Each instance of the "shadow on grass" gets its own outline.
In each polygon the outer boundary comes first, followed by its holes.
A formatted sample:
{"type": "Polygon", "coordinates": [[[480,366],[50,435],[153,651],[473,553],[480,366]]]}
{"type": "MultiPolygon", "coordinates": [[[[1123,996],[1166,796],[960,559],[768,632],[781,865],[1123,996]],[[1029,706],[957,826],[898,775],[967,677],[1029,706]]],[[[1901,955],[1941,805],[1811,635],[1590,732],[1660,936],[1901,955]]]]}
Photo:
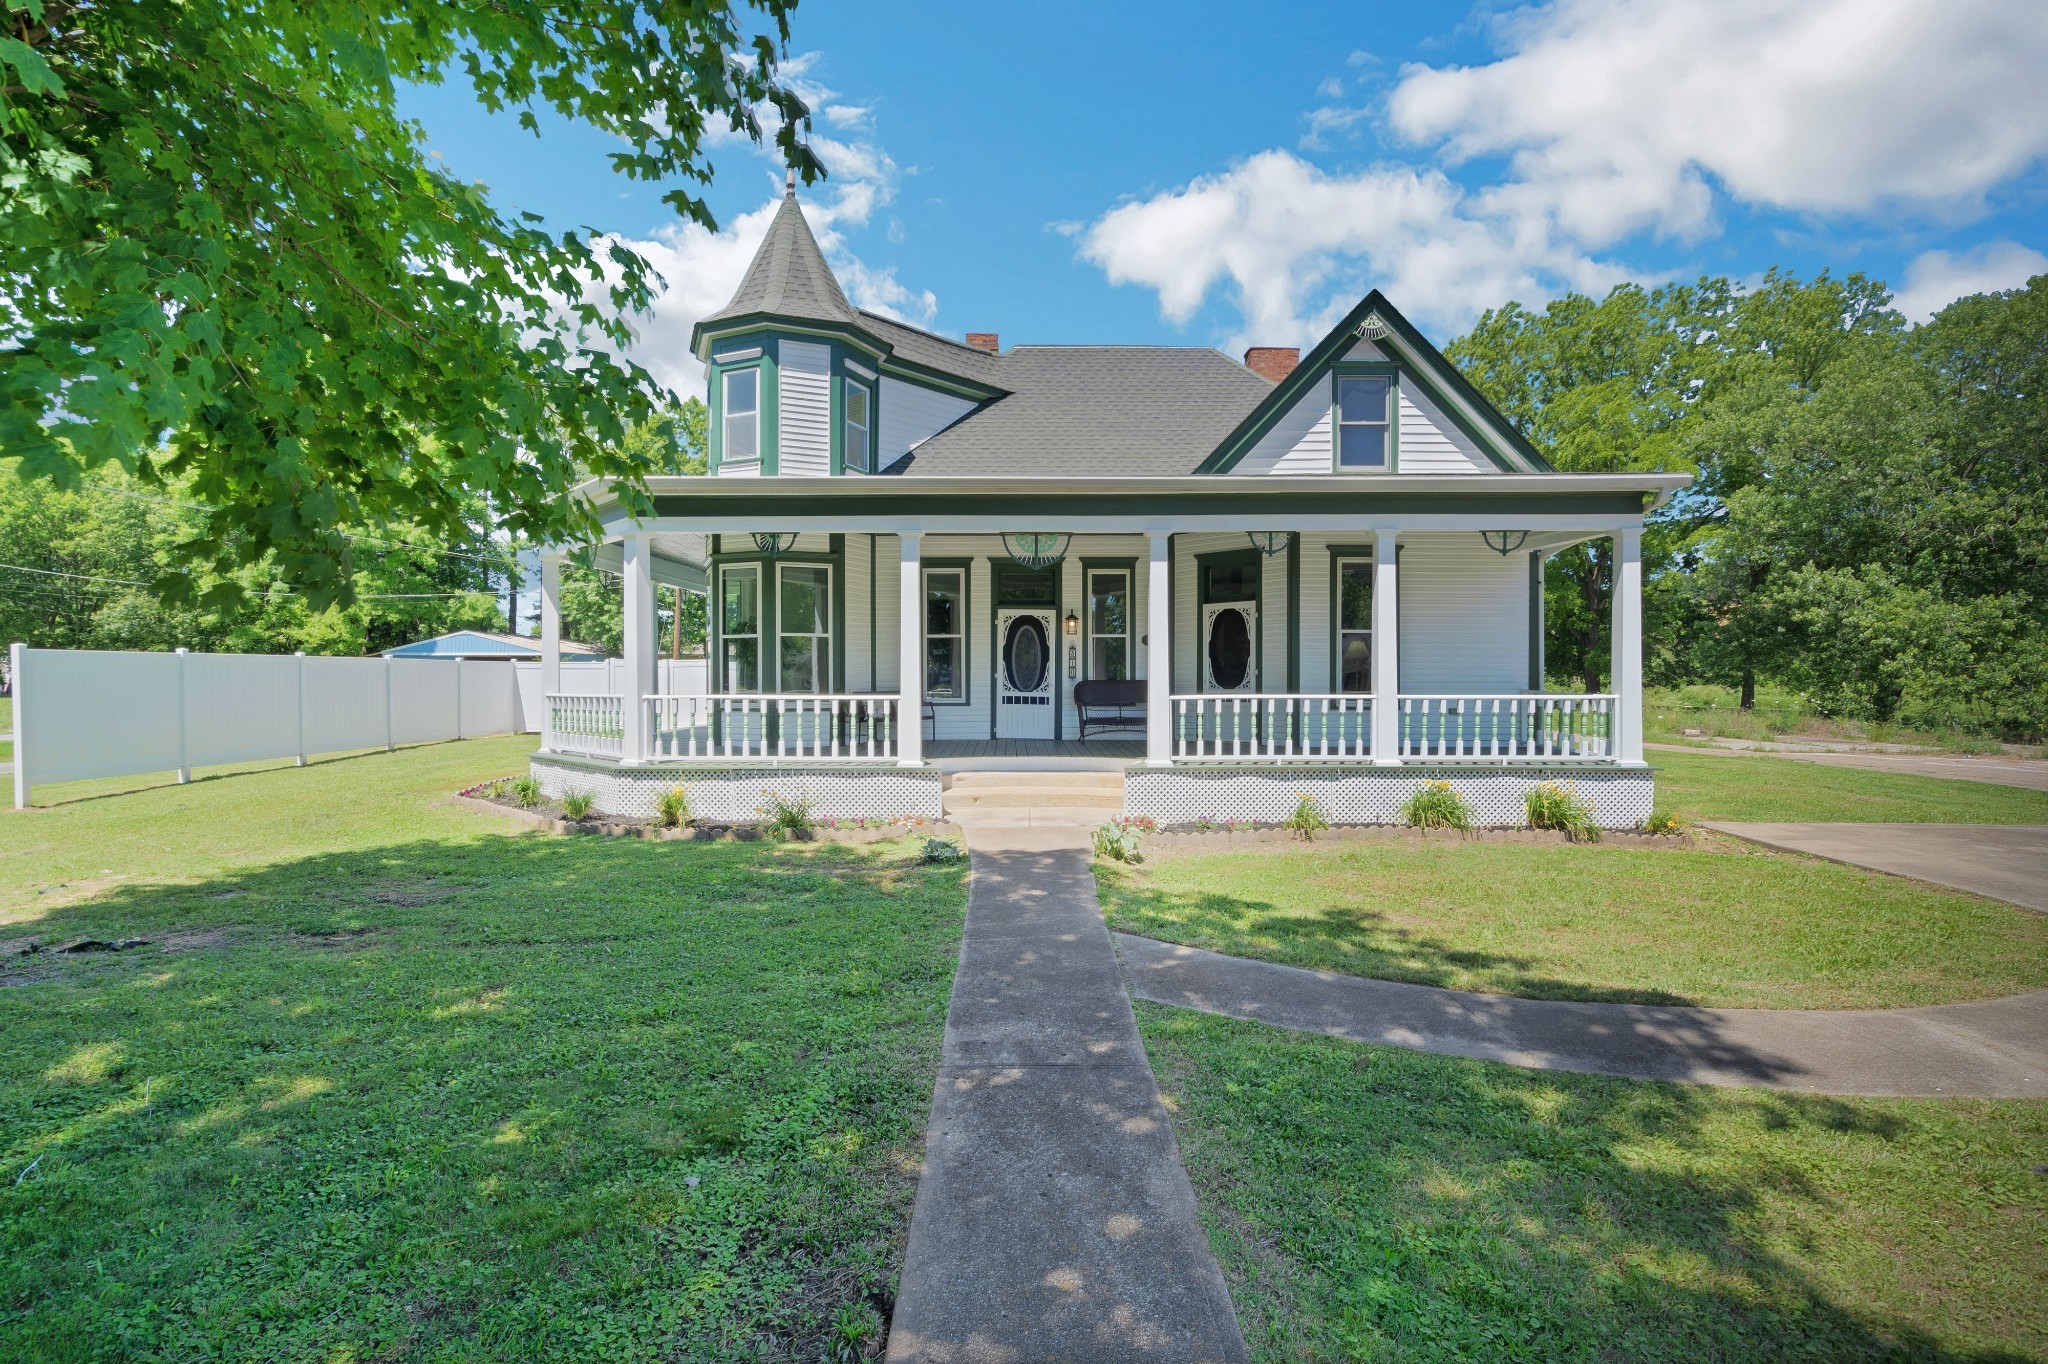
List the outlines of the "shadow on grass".
{"type": "Polygon", "coordinates": [[[907,1220],[961,918],[960,873],[880,852],[507,836],[328,853],[182,885],[122,885],[14,928],[47,940],[146,938],[145,947],[73,957],[44,952],[1,966],[0,1033],[0,1318],[16,1358],[170,1354],[645,1358],[826,1357],[835,1334],[883,1321],[907,1220]]]}
{"type": "Polygon", "coordinates": [[[1360,977],[1469,990],[1474,972],[1490,977],[1487,992],[1524,998],[1603,1003],[1686,1006],[1697,1001],[1673,991],[1641,987],[1604,987],[1544,974],[1535,957],[1454,946],[1420,932],[1392,924],[1386,916],[1355,905],[1336,906],[1305,914],[1286,912],[1268,901],[1207,891],[1166,891],[1128,870],[1098,863],[1097,876],[1115,893],[1109,923],[1121,931],[1226,953],[1243,953],[1246,936],[1279,945],[1281,952],[1251,954],[1310,969],[1339,971],[1360,977]]]}
{"type": "Polygon", "coordinates": [[[1281,1033],[1252,1024],[1141,1005],[1139,1017],[1166,1089],[1179,1102],[1176,1129],[1258,1358],[2019,1361],[2041,1337],[2039,1263],[2013,1199],[2028,1201],[2026,1157],[2042,1123],[1972,1105],[1877,1103],[1560,1075],[1281,1033]]]}

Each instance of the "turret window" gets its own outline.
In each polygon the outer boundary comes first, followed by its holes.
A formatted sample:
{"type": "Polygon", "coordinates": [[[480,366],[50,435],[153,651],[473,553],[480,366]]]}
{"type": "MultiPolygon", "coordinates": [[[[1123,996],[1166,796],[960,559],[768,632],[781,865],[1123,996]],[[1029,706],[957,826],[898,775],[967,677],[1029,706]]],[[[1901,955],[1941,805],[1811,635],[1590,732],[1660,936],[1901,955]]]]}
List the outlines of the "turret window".
{"type": "Polygon", "coordinates": [[[843,462],[846,469],[866,473],[872,469],[871,394],[866,386],[847,378],[843,383],[843,462]]]}
{"type": "Polygon", "coordinates": [[[759,369],[750,368],[726,371],[723,376],[722,413],[722,461],[726,463],[753,462],[759,460],[759,369]]]}

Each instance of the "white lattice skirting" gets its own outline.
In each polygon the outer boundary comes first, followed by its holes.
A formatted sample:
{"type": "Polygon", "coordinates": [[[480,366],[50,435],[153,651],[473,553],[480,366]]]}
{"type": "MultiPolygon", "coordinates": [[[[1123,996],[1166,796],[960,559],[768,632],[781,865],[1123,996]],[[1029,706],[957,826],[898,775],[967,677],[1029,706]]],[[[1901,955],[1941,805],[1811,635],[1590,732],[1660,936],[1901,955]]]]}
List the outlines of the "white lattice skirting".
{"type": "Polygon", "coordinates": [[[893,766],[825,765],[739,768],[697,764],[626,766],[543,752],[530,759],[530,770],[547,797],[557,799],[571,791],[588,791],[598,812],[629,818],[652,817],[659,793],[679,783],[687,789],[694,818],[715,823],[746,823],[758,820],[760,806],[769,791],[785,798],[807,797],[817,817],[839,819],[914,817],[935,820],[942,818],[940,774],[934,769],[906,769],[893,766]]]}
{"type": "Polygon", "coordinates": [[[1588,803],[1600,828],[1633,828],[1651,816],[1655,783],[1650,769],[1525,768],[1476,770],[1466,767],[1375,769],[1371,768],[1149,769],[1135,766],[1126,771],[1125,814],[1149,816],[1163,824],[1188,823],[1198,819],[1280,821],[1294,810],[1302,793],[1313,794],[1334,824],[1386,824],[1399,822],[1401,807],[1426,780],[1447,780],[1468,805],[1476,824],[1520,826],[1526,820],[1525,793],[1538,782],[1557,781],[1573,790],[1588,803]]]}

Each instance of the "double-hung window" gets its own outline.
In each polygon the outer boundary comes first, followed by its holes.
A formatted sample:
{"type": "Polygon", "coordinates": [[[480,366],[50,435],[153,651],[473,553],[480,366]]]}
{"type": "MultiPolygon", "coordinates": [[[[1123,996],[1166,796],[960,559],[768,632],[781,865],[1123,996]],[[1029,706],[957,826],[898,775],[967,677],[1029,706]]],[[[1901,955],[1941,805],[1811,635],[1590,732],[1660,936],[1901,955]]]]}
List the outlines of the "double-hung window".
{"type": "Polygon", "coordinates": [[[746,693],[760,691],[761,570],[757,565],[728,566],[721,572],[721,600],[720,631],[725,692],[746,693]]]}
{"type": "Polygon", "coordinates": [[[872,398],[869,388],[851,378],[843,380],[842,409],[842,442],[844,467],[851,471],[870,472],[872,465],[872,398]]]}
{"type": "Polygon", "coordinates": [[[831,569],[824,565],[784,563],[777,566],[780,679],[781,690],[790,693],[818,693],[828,691],[831,672],[831,569]]]}
{"type": "Polygon", "coordinates": [[[745,463],[759,460],[759,369],[751,367],[725,371],[722,380],[722,441],[721,460],[725,463],[745,463]]]}
{"type": "Polygon", "coordinates": [[[1102,680],[1127,680],[1130,676],[1130,574],[1122,570],[1090,570],[1088,577],[1088,613],[1089,657],[1085,677],[1102,680]]]}
{"type": "Polygon", "coordinates": [[[1338,690],[1345,693],[1363,694],[1372,692],[1371,661],[1371,626],[1373,587],[1373,561],[1362,559],[1339,559],[1337,566],[1336,634],[1338,690]]]}
{"type": "Polygon", "coordinates": [[[1339,472],[1385,472],[1391,465],[1394,388],[1392,376],[1375,374],[1371,375],[1340,375],[1337,380],[1337,465],[1339,472]]]}
{"type": "Polygon", "coordinates": [[[926,570],[924,575],[925,651],[925,697],[936,702],[964,702],[966,698],[965,658],[965,636],[967,609],[965,570],[955,568],[926,570]]]}

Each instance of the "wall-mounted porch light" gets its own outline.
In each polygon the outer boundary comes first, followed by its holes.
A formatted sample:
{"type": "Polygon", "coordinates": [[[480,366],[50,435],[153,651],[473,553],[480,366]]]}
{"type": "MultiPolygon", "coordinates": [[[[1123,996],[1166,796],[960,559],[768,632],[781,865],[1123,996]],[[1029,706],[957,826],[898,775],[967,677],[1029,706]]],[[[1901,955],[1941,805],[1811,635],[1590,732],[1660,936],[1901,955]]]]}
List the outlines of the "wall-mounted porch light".
{"type": "Polygon", "coordinates": [[[1070,609],[1064,620],[1064,630],[1066,635],[1070,637],[1078,636],[1080,629],[1080,621],[1076,613],[1070,609]]]}

